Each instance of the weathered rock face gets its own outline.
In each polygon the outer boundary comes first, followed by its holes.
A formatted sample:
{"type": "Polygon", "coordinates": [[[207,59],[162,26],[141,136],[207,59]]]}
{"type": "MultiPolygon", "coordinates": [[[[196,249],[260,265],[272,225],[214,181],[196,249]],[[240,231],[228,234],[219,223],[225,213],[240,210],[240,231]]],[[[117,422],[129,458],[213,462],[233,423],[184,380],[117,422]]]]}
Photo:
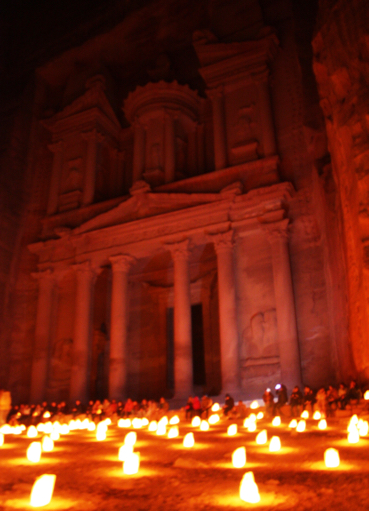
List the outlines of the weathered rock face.
{"type": "MultiPolygon", "coordinates": [[[[314,58],[314,70],[319,89],[320,103],[325,117],[329,148],[332,158],[332,171],[334,180],[336,213],[339,227],[339,236],[331,248],[339,254],[343,249],[346,271],[345,281],[341,283],[347,288],[348,298],[348,334],[356,367],[360,376],[367,380],[369,373],[369,347],[367,342],[369,331],[368,300],[368,264],[367,260],[368,220],[368,172],[367,167],[369,150],[368,133],[368,113],[369,105],[367,96],[368,76],[368,23],[369,15],[367,3],[362,1],[345,2],[341,1],[333,2],[321,1],[317,29],[313,42],[314,58]]],[[[336,269],[341,272],[337,259],[331,258],[332,270],[336,269]]]]}
{"type": "Polygon", "coordinates": [[[342,16],[321,1],[314,44],[315,70],[327,128],[326,132],[312,67],[311,45],[317,5],[305,12],[301,2],[254,0],[208,0],[196,1],[161,0],[122,6],[123,2],[110,2],[104,11],[89,12],[84,24],[76,22],[73,35],[61,21],[61,35],[44,34],[48,49],[35,39],[29,49],[18,45],[8,83],[31,70],[36,76],[34,88],[12,95],[18,102],[9,151],[5,146],[3,161],[11,163],[0,191],[12,197],[2,216],[5,232],[0,259],[4,301],[1,340],[0,385],[9,386],[16,400],[60,399],[132,395],[139,398],[178,395],[178,380],[186,391],[217,393],[232,389],[241,396],[256,396],[283,378],[288,384],[303,383],[316,387],[358,375],[367,379],[365,261],[366,148],[365,127],[366,39],[358,1],[348,17],[349,30],[362,34],[361,42],[351,41],[348,49],[335,43],[341,36],[346,3],[342,1],[342,16]],[[11,192],[15,187],[23,192],[16,201],[11,192]],[[14,157],[15,143],[22,158],[14,157]],[[327,132],[332,164],[327,149],[327,132]]]}

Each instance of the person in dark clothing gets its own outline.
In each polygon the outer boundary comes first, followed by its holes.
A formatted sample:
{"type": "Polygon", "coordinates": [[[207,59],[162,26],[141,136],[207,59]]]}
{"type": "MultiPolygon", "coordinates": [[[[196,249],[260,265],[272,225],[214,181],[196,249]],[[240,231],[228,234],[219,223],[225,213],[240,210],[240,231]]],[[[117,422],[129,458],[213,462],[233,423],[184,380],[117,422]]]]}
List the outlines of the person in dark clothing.
{"type": "Polygon", "coordinates": [[[268,417],[272,417],[274,412],[274,396],[270,388],[267,388],[264,393],[263,396],[263,400],[265,404],[265,409],[267,418],[268,417]]]}
{"type": "Polygon", "coordinates": [[[308,409],[309,405],[310,407],[310,411],[312,415],[314,411],[314,405],[316,401],[314,392],[309,386],[305,386],[304,388],[303,399],[303,410],[308,409]]]}
{"type": "Polygon", "coordinates": [[[229,412],[234,408],[234,399],[228,394],[226,394],[225,399],[225,404],[223,408],[223,412],[225,416],[228,416],[229,412]]]}
{"type": "Polygon", "coordinates": [[[295,386],[290,396],[290,398],[291,416],[295,417],[299,417],[300,415],[300,406],[302,405],[303,401],[303,396],[298,386],[295,386]]]}
{"type": "Polygon", "coordinates": [[[275,388],[277,396],[277,403],[275,403],[274,410],[274,415],[283,415],[281,409],[288,401],[287,389],[286,388],[284,384],[277,384],[275,388]]]}

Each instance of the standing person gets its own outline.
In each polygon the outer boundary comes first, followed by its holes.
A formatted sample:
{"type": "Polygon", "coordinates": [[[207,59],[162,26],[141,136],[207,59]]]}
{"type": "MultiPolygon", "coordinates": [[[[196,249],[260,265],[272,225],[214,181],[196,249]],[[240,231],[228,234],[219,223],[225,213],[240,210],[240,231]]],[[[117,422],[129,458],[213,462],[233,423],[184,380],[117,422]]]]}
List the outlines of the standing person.
{"type": "Polygon", "coordinates": [[[314,411],[314,409],[315,397],[314,392],[309,386],[305,386],[304,388],[303,399],[303,409],[305,410],[309,405],[311,410],[310,410],[312,415],[314,411]]]}
{"type": "Polygon", "coordinates": [[[300,415],[300,407],[302,404],[303,400],[303,396],[298,386],[295,386],[290,396],[290,398],[291,416],[295,417],[299,417],[300,415]]]}
{"type": "Polygon", "coordinates": [[[4,424],[11,409],[11,395],[10,391],[2,390],[0,390],[0,425],[4,424]]]}
{"type": "Polygon", "coordinates": [[[265,404],[265,408],[266,416],[269,418],[273,416],[274,412],[274,396],[270,388],[267,388],[264,393],[262,398],[265,404]]]}
{"type": "Polygon", "coordinates": [[[202,397],[201,402],[202,416],[207,419],[209,415],[209,410],[211,409],[213,402],[211,398],[204,394],[202,397]]]}
{"type": "Polygon", "coordinates": [[[190,419],[192,418],[193,408],[193,400],[192,396],[189,396],[187,402],[185,406],[185,417],[186,419],[190,419]]]}
{"type": "Polygon", "coordinates": [[[200,400],[198,396],[195,396],[193,399],[193,415],[196,416],[201,416],[201,404],[200,400]]]}
{"type": "Polygon", "coordinates": [[[234,399],[227,393],[225,396],[225,404],[223,408],[223,412],[225,416],[229,416],[228,415],[234,407],[234,399]]]}
{"type": "Polygon", "coordinates": [[[324,387],[323,387],[318,390],[318,391],[316,395],[317,409],[326,417],[327,407],[326,391],[324,387]]]}
{"type": "Polygon", "coordinates": [[[282,412],[282,407],[288,403],[288,399],[287,390],[284,384],[277,384],[275,388],[277,396],[277,403],[275,403],[274,410],[274,414],[277,415],[284,415],[282,412]]]}

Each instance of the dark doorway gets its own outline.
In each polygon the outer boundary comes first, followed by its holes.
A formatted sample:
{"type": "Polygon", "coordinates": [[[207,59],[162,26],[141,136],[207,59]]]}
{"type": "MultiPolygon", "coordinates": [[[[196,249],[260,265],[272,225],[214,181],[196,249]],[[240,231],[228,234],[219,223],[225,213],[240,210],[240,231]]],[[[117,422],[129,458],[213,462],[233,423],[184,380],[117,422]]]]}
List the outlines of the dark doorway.
{"type": "Polygon", "coordinates": [[[192,349],[193,371],[193,384],[201,386],[206,384],[205,360],[204,345],[203,318],[202,304],[196,304],[191,306],[192,334],[192,349]]]}
{"type": "Polygon", "coordinates": [[[174,308],[167,308],[166,313],[166,320],[167,342],[167,349],[166,358],[167,362],[166,367],[166,383],[169,390],[174,390],[174,308]]]}
{"type": "MultiPolygon", "coordinates": [[[[193,371],[193,384],[196,385],[201,386],[206,384],[205,359],[204,346],[203,317],[202,308],[202,304],[196,304],[191,306],[192,336],[192,349],[193,371]]],[[[167,350],[166,381],[168,389],[174,389],[174,308],[167,308],[166,316],[167,338],[167,350]]]]}

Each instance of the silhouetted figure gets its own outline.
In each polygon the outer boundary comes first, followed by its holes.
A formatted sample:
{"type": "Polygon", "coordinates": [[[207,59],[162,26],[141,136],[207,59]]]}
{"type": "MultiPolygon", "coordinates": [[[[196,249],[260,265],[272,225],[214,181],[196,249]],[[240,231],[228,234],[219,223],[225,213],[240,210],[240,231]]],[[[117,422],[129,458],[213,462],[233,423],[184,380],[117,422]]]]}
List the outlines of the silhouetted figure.
{"type": "Polygon", "coordinates": [[[228,415],[233,408],[234,406],[234,399],[227,393],[225,396],[225,404],[223,408],[223,412],[225,416],[229,416],[228,415]]]}
{"type": "Polygon", "coordinates": [[[284,415],[281,410],[283,406],[287,404],[288,403],[288,399],[287,390],[284,384],[277,384],[275,388],[277,396],[277,403],[275,403],[274,410],[274,415],[284,415]]]}

